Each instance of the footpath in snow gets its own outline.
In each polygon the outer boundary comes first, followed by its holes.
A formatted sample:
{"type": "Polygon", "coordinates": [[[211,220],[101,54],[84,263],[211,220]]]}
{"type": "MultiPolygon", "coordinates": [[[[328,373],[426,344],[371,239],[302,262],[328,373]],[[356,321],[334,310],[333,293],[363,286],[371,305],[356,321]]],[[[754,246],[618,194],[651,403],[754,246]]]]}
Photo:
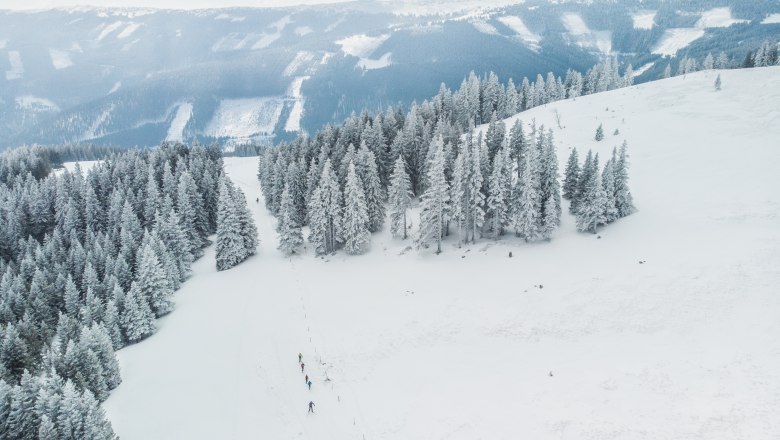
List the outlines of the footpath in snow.
{"type": "Polygon", "coordinates": [[[780,193],[780,67],[721,72],[724,90],[714,91],[715,72],[703,72],[551,104],[518,115],[523,121],[553,128],[562,169],[571,147],[607,154],[624,140],[629,141],[631,188],[639,211],[601,230],[598,236],[577,233],[568,213],[551,242],[526,245],[510,237],[497,242],[486,238],[459,249],[451,239],[440,256],[408,249],[411,243],[391,239],[387,231],[373,235],[370,254],[352,257],[341,253],[322,259],[309,254],[287,259],[276,248],[275,221],[265,210],[256,176],[256,158],[226,158],[226,171],[248,198],[262,239],[258,255],[228,272],[215,271],[213,247],[194,266],[194,274],[175,295],[176,310],[161,320],[157,334],[118,353],[124,381],[104,405],[116,431],[125,440],[168,439],[324,439],[343,440],[518,439],[775,439],[780,437],[780,345],[776,344],[780,328],[780,193]],[[296,357],[302,352],[313,386],[308,391],[296,357]],[[608,136],[599,144],[591,139],[600,122],[608,136]],[[308,414],[307,402],[314,401],[316,414],[308,414]]]}

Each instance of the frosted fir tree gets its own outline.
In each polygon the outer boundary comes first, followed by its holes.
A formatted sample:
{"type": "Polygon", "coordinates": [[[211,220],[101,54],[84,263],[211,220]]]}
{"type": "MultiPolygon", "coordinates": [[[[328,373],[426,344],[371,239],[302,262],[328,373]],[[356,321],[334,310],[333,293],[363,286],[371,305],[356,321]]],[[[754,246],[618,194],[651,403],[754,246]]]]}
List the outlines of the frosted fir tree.
{"type": "Polygon", "coordinates": [[[508,174],[509,150],[506,145],[494,156],[493,167],[493,171],[491,174],[489,188],[489,196],[487,201],[488,211],[490,214],[490,227],[495,239],[503,234],[503,229],[508,220],[508,216],[510,193],[510,179],[508,174]]]}
{"type": "Polygon", "coordinates": [[[473,144],[470,133],[466,140],[466,149],[471,151],[464,160],[464,166],[466,170],[465,198],[464,211],[465,209],[467,235],[466,240],[468,243],[468,235],[471,234],[471,241],[475,243],[477,231],[483,227],[485,216],[485,197],[482,191],[483,183],[484,182],[480,157],[481,153],[479,144],[473,144]]]}
{"type": "Polygon", "coordinates": [[[714,86],[714,87],[716,91],[720,91],[722,89],[722,85],[721,76],[722,75],[718,74],[715,81],[714,86]]]}
{"type": "Polygon", "coordinates": [[[604,131],[603,126],[604,125],[600,124],[597,129],[596,132],[594,139],[599,142],[603,140],[604,138],[604,131]]]}
{"type": "Polygon", "coordinates": [[[594,168],[593,155],[590,149],[587,154],[579,174],[579,178],[577,183],[575,196],[571,200],[570,208],[569,210],[572,214],[576,214],[580,201],[583,197],[586,190],[586,187],[592,173],[597,172],[594,168]]]}
{"type": "MultiPolygon", "coordinates": [[[[576,222],[578,231],[583,232],[590,232],[595,234],[598,226],[606,223],[604,215],[606,200],[606,195],[602,183],[601,176],[596,166],[596,171],[589,174],[584,193],[579,203],[578,210],[576,214],[576,222]]],[[[598,154],[594,159],[594,163],[598,164],[598,154]]]]}
{"type": "Polygon", "coordinates": [[[628,160],[627,143],[624,141],[620,148],[615,165],[615,204],[619,217],[624,217],[629,215],[634,212],[635,208],[633,204],[633,198],[628,184],[629,180],[628,172],[629,164],[628,160]]]}
{"type": "Polygon", "coordinates": [[[173,310],[173,305],[170,298],[173,292],[162,265],[150,244],[146,244],[140,251],[139,256],[135,284],[140,296],[147,300],[152,311],[156,317],[162,316],[173,310]]]}
{"type": "Polygon", "coordinates": [[[391,234],[395,237],[407,238],[407,212],[411,205],[412,195],[410,179],[405,169],[404,159],[400,156],[396,159],[390,179],[389,195],[388,199],[391,224],[391,234]]]}
{"type": "Polygon", "coordinates": [[[449,209],[449,186],[446,181],[445,170],[445,161],[443,149],[443,141],[431,142],[436,149],[428,171],[427,190],[422,194],[421,204],[419,246],[427,248],[435,243],[437,248],[436,253],[441,253],[441,243],[443,238],[445,225],[448,219],[449,209]]]}
{"type": "Polygon", "coordinates": [[[318,187],[313,194],[309,206],[309,210],[311,233],[308,239],[314,244],[317,255],[321,255],[334,252],[342,241],[342,195],[338,181],[329,158],[324,163],[318,187]]]}
{"type": "Polygon", "coordinates": [[[524,168],[522,176],[518,183],[516,191],[520,193],[514,219],[514,227],[517,235],[522,238],[527,242],[535,241],[540,237],[539,224],[539,220],[541,212],[541,192],[537,162],[539,152],[537,148],[529,148],[522,165],[524,168]]]}
{"type": "Polygon", "coordinates": [[[556,207],[554,199],[550,198],[546,203],[539,233],[541,239],[550,240],[554,231],[557,229],[560,219],[558,215],[556,215],[556,207]]]}
{"type": "Polygon", "coordinates": [[[183,281],[189,273],[194,257],[190,251],[191,247],[187,239],[187,237],[179,222],[179,217],[174,210],[171,210],[165,215],[158,216],[156,229],[156,233],[159,238],[163,242],[173,258],[177,266],[180,277],[180,281],[183,281]]]}
{"type": "Polygon", "coordinates": [[[343,218],[344,248],[347,253],[352,254],[360,254],[366,251],[370,243],[369,218],[364,192],[359,178],[356,173],[354,163],[349,164],[344,192],[344,214],[343,218]]]}
{"type": "Polygon", "coordinates": [[[714,67],[714,59],[712,53],[708,53],[703,62],[702,67],[705,70],[712,70],[714,67]]]}
{"type": "Polygon", "coordinates": [[[279,234],[279,245],[278,249],[288,256],[296,253],[303,243],[303,238],[300,224],[297,223],[296,217],[296,208],[292,197],[290,193],[289,183],[283,191],[282,196],[277,230],[279,234]]]}
{"type": "Polygon", "coordinates": [[[367,209],[369,218],[368,225],[370,232],[377,232],[382,228],[385,218],[386,194],[381,182],[375,154],[367,148],[365,143],[362,143],[357,158],[356,167],[356,171],[364,190],[367,209]]]}
{"type": "Polygon", "coordinates": [[[618,218],[618,211],[616,205],[615,176],[614,165],[615,167],[614,158],[606,162],[602,175],[602,182],[605,195],[604,207],[604,211],[603,215],[605,224],[612,222],[618,218]]]}
{"type": "Polygon", "coordinates": [[[561,203],[560,184],[558,178],[558,161],[553,139],[553,133],[550,129],[546,136],[543,132],[540,134],[541,146],[542,145],[539,164],[541,199],[540,203],[542,208],[540,221],[547,217],[546,209],[548,200],[552,199],[552,205],[555,211],[552,215],[557,219],[555,224],[560,224],[561,208],[561,203]]]}
{"type": "Polygon", "coordinates": [[[126,340],[130,343],[135,343],[147,337],[155,332],[154,316],[146,299],[140,291],[134,282],[124,298],[124,306],[120,317],[120,321],[126,340]]]}
{"type": "Polygon", "coordinates": [[[216,250],[216,266],[219,271],[229,269],[243,261],[249,256],[242,233],[242,228],[237,205],[234,199],[230,181],[225,176],[220,180],[219,193],[216,250]]]}
{"type": "Polygon", "coordinates": [[[201,234],[202,226],[200,221],[201,215],[198,211],[203,211],[202,204],[196,184],[188,172],[185,171],[180,175],[176,193],[177,197],[176,204],[180,218],[180,224],[186,235],[188,241],[191,247],[190,252],[196,257],[202,256],[202,248],[205,244],[204,236],[201,234]]]}
{"type": "Polygon", "coordinates": [[[463,241],[463,235],[462,231],[466,216],[466,190],[466,173],[464,156],[468,155],[466,149],[462,149],[456,158],[454,162],[450,187],[451,220],[455,221],[457,225],[459,241],[463,241]]]}
{"type": "Polygon", "coordinates": [[[257,229],[252,215],[248,208],[246,198],[242,190],[231,185],[229,188],[234,202],[237,213],[240,226],[240,233],[243,239],[243,243],[247,256],[254,255],[259,242],[257,229]]]}
{"type": "Polygon", "coordinates": [[[577,149],[573,148],[568,159],[565,171],[563,190],[563,199],[572,200],[576,195],[577,185],[579,178],[580,171],[578,157],[577,149]]]}

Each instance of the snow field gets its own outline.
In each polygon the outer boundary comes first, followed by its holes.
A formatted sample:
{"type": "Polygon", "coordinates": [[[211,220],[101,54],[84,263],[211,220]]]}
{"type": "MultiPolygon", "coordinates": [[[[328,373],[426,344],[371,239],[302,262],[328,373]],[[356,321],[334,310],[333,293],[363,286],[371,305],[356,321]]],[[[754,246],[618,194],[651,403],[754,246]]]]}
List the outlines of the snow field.
{"type": "Polygon", "coordinates": [[[192,115],[193,109],[193,103],[186,102],[178,105],[176,113],[169,128],[166,138],[167,141],[175,141],[182,142],[184,138],[184,130],[192,115]]]}
{"type": "Polygon", "coordinates": [[[780,13],[774,13],[769,15],[760,23],[765,24],[780,24],[780,13]]]}
{"type": "Polygon", "coordinates": [[[655,24],[654,21],[657,11],[643,11],[632,16],[633,24],[634,29],[638,29],[649,30],[653,28],[655,24]]]}
{"type": "MultiPolygon", "coordinates": [[[[458,248],[452,236],[441,255],[407,249],[411,242],[391,239],[387,230],[374,234],[370,253],[355,258],[341,253],[321,259],[310,254],[285,259],[276,249],[275,220],[266,212],[256,177],[256,159],[228,157],[225,170],[246,195],[261,235],[259,254],[227,272],[215,272],[213,247],[193,266],[193,275],[175,295],[176,311],[160,320],[157,334],[118,353],[124,381],[104,405],[116,431],[124,439],[177,438],[433,439],[681,439],[774,439],[780,435],[775,409],[780,406],[780,350],[776,344],[779,322],[780,207],[777,140],[780,136],[780,68],[708,71],[536,107],[507,121],[509,128],[515,118],[553,128],[562,172],[570,147],[578,147],[581,161],[589,147],[600,154],[602,164],[614,145],[629,140],[631,188],[639,211],[593,234],[576,234],[573,217],[566,213],[551,243],[524,244],[510,236],[458,248]],[[309,393],[296,361],[301,351],[314,384],[309,393]],[[604,124],[606,139],[599,144],[591,139],[598,124],[604,124]],[[712,85],[717,74],[722,76],[723,90],[717,93],[712,85]],[[308,400],[314,400],[316,415],[306,414],[308,400]],[[554,110],[560,113],[563,129],[556,128],[554,110]]],[[[413,234],[419,219],[412,215],[413,234]]]]}
{"type": "Polygon", "coordinates": [[[68,51],[54,49],[50,49],[49,52],[53,67],[57,70],[65,69],[72,66],[73,62],[68,51]]]}
{"type": "Polygon", "coordinates": [[[5,76],[8,81],[22,78],[25,71],[21,56],[19,51],[8,51],[8,58],[10,66],[9,70],[5,71],[5,76]]]}
{"type": "Polygon", "coordinates": [[[605,54],[611,53],[611,48],[612,44],[610,31],[592,31],[587,25],[579,14],[573,13],[567,13],[562,16],[562,21],[569,34],[573,37],[574,41],[581,47],[587,47],[595,49],[605,54]]]}
{"type": "Polygon", "coordinates": [[[505,16],[497,18],[499,21],[511,29],[526,43],[533,47],[538,47],[538,45],[541,40],[541,36],[531,31],[525,24],[519,16],[505,16]]]}
{"type": "Polygon", "coordinates": [[[204,134],[218,138],[228,137],[233,138],[238,142],[247,142],[258,136],[272,133],[281,115],[285,102],[283,97],[262,97],[260,98],[228,99],[221,101],[212,119],[205,130],[204,134]]]}
{"type": "Polygon", "coordinates": [[[666,56],[675,56],[678,51],[686,47],[694,41],[704,36],[706,30],[699,28],[674,28],[665,30],[661,38],[651,53],[666,56]]]}

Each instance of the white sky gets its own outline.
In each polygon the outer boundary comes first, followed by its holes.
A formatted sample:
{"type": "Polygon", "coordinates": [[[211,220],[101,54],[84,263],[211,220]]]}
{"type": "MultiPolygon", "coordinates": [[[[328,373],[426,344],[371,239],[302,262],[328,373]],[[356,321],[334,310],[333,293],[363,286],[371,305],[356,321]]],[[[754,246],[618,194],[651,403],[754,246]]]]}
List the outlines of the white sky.
{"type": "Polygon", "coordinates": [[[344,2],[350,0],[77,0],[73,1],[65,0],[0,0],[0,9],[11,9],[15,10],[30,9],[46,9],[58,7],[67,7],[79,5],[85,5],[105,7],[145,7],[171,9],[193,9],[235,7],[277,7],[307,4],[319,4],[344,2]]]}

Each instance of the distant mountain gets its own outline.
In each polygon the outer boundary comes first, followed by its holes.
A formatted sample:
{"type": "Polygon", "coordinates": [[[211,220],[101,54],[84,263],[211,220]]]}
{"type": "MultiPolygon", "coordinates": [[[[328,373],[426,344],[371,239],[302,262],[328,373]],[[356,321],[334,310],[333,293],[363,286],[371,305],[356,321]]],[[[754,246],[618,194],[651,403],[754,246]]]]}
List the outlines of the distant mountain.
{"type": "Polygon", "coordinates": [[[0,147],[31,143],[93,142],[127,146],[156,144],[164,140],[236,143],[277,141],[343,118],[363,108],[377,109],[434,96],[442,81],[454,89],[468,72],[495,71],[502,80],[551,72],[561,75],[569,68],[584,71],[600,59],[614,54],[623,66],[632,63],[640,81],[658,78],[665,67],[684,55],[701,59],[709,52],[724,52],[738,61],[765,39],[780,40],[780,1],[692,0],[684,2],[655,0],[556,2],[533,0],[514,5],[508,0],[495,0],[486,4],[470,1],[365,1],[335,5],[272,9],[223,9],[188,11],[133,9],[77,8],[30,12],[0,11],[0,147]]]}

